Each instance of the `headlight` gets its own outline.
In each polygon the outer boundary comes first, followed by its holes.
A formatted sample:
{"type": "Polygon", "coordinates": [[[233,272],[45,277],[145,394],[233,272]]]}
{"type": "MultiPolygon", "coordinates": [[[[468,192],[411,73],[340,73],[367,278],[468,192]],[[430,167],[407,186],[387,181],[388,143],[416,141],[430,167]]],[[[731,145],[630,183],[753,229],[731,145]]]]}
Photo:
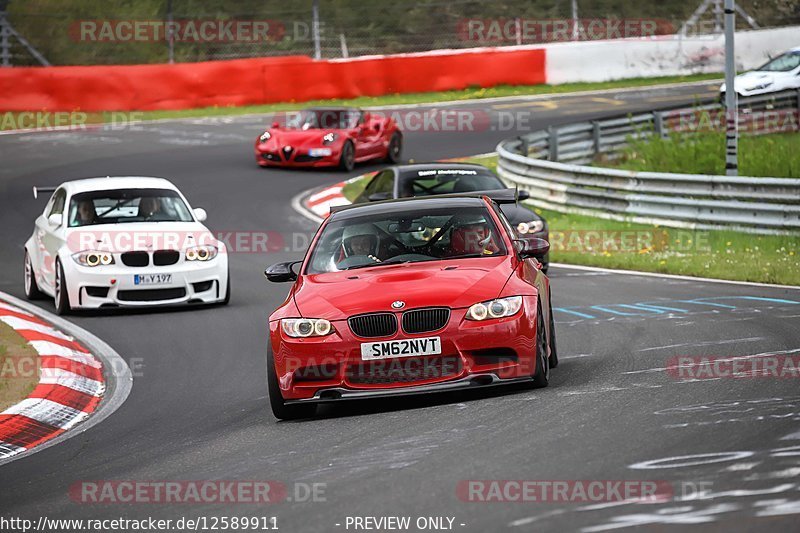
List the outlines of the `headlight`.
{"type": "Polygon", "coordinates": [[[187,261],[208,261],[217,256],[218,250],[215,246],[207,245],[202,246],[197,246],[188,248],[185,253],[185,257],[187,261]]]}
{"type": "Polygon", "coordinates": [[[327,336],[335,330],[332,325],[327,319],[320,319],[301,318],[297,319],[281,319],[281,326],[284,333],[290,337],[296,338],[315,337],[327,336]]]}
{"type": "Polygon", "coordinates": [[[338,137],[339,136],[335,133],[331,132],[326,134],[323,137],[323,143],[324,145],[328,145],[334,142],[338,137]]]}
{"type": "Polygon", "coordinates": [[[265,131],[259,138],[259,141],[262,143],[268,141],[271,137],[271,135],[269,131],[265,131]]]}
{"type": "Polygon", "coordinates": [[[753,86],[745,90],[749,91],[762,90],[768,88],[773,85],[773,82],[768,82],[753,86]]]}
{"type": "Polygon", "coordinates": [[[517,230],[519,234],[523,234],[536,233],[540,231],[544,228],[544,223],[540,220],[534,220],[529,222],[522,222],[517,225],[517,230]]]}
{"type": "Polygon", "coordinates": [[[113,256],[109,253],[105,252],[91,251],[86,252],[80,252],[72,255],[73,260],[80,265],[92,267],[109,265],[115,263],[113,256]]]}
{"type": "Polygon", "coordinates": [[[465,318],[469,320],[480,321],[501,318],[511,316],[515,314],[520,310],[522,303],[522,296],[515,296],[513,297],[503,298],[474,304],[467,311],[465,318]]]}

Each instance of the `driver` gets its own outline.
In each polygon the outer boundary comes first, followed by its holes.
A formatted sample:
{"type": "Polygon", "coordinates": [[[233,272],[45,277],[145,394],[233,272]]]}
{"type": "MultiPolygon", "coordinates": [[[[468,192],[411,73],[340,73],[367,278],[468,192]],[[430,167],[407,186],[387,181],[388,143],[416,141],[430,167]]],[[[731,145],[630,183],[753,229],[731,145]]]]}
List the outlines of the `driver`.
{"type": "Polygon", "coordinates": [[[161,203],[158,197],[145,196],[140,200],[139,205],[138,215],[143,218],[148,219],[153,217],[161,212],[161,203]]]}
{"type": "Polygon", "coordinates": [[[347,227],[343,230],[342,243],[345,257],[360,256],[366,256],[378,262],[383,261],[380,257],[380,244],[379,239],[376,233],[376,228],[371,224],[361,224],[353,226],[347,227]]]}
{"type": "Polygon", "coordinates": [[[95,210],[94,203],[90,200],[85,199],[79,201],[77,205],[76,216],[76,223],[80,226],[93,224],[96,220],[97,215],[95,210]]]}
{"type": "Polygon", "coordinates": [[[487,223],[483,220],[470,222],[453,229],[451,236],[451,255],[455,256],[480,254],[485,255],[492,255],[499,250],[493,239],[491,231],[487,223]]]}

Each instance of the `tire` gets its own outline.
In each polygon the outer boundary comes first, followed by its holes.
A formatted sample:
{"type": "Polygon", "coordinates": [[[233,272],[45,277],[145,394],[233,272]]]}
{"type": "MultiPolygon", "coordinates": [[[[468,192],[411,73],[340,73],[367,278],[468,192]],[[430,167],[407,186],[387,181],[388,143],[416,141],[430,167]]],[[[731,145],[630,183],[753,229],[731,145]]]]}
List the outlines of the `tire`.
{"type": "Polygon", "coordinates": [[[550,368],[546,350],[547,342],[544,327],[544,320],[541,313],[541,307],[538,308],[537,325],[536,360],[536,366],[531,388],[543,388],[548,386],[549,380],[550,368]]]}
{"type": "Polygon", "coordinates": [[[70,313],[72,309],[69,300],[69,296],[67,288],[62,264],[58,258],[56,261],[56,269],[54,289],[54,293],[56,313],[59,315],[65,315],[70,313]]]}
{"type": "Polygon", "coordinates": [[[293,420],[309,418],[313,417],[316,413],[316,404],[308,404],[286,405],[282,396],[275,371],[273,354],[270,341],[267,346],[267,381],[270,405],[274,416],[280,420],[293,420]]]}
{"type": "Polygon", "coordinates": [[[556,344],[556,338],[553,315],[552,310],[552,304],[550,298],[548,303],[549,311],[549,319],[550,331],[549,342],[550,350],[549,365],[550,369],[558,367],[558,360],[556,344]]]}
{"type": "Polygon", "coordinates": [[[342,171],[350,172],[354,169],[355,163],[355,150],[354,146],[352,142],[348,140],[344,144],[342,148],[342,152],[340,156],[339,167],[342,171]]]}
{"type": "Polygon", "coordinates": [[[37,300],[42,298],[43,294],[38,287],[35,276],[31,260],[29,254],[26,249],[24,257],[24,289],[25,295],[28,300],[37,300]]]}
{"type": "Polygon", "coordinates": [[[395,164],[399,163],[401,157],[402,149],[402,135],[396,131],[391,138],[387,149],[387,153],[386,157],[384,161],[391,164],[395,164]]]}

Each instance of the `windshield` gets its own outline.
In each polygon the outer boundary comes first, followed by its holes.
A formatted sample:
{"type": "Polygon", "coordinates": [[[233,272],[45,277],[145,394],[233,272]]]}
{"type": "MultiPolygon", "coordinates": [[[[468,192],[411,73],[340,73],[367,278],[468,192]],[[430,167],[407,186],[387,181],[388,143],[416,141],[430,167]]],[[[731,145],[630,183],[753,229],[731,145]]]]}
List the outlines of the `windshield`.
{"type": "Polygon", "coordinates": [[[757,71],[778,72],[788,72],[800,66],[800,51],[793,51],[781,55],[755,70],[757,71]]]}
{"type": "Polygon", "coordinates": [[[355,128],[360,118],[360,113],[356,110],[317,109],[315,110],[305,110],[295,113],[290,113],[287,117],[286,128],[306,130],[313,129],[348,129],[355,128]]]}
{"type": "Polygon", "coordinates": [[[71,200],[68,216],[69,227],[77,227],[100,224],[108,224],[134,222],[192,222],[193,218],[188,207],[176,191],[165,189],[119,189],[104,191],[93,191],[74,195],[71,200]]]}
{"type": "Polygon", "coordinates": [[[325,227],[313,250],[306,274],[312,274],[341,271],[373,266],[475,257],[492,257],[506,254],[506,249],[501,236],[487,209],[483,207],[455,208],[446,208],[419,210],[410,209],[397,213],[384,213],[329,222],[325,227]]]}
{"type": "Polygon", "coordinates": [[[487,170],[483,171],[470,169],[422,169],[403,175],[400,181],[399,193],[401,197],[423,196],[491,190],[504,189],[505,185],[493,174],[487,170]]]}

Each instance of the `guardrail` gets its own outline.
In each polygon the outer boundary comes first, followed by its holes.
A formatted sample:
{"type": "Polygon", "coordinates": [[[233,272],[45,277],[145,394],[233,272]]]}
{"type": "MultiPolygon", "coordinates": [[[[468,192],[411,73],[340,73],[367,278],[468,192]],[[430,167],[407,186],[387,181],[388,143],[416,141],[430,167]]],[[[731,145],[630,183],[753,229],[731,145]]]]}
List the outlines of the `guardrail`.
{"type": "MultiPolygon", "coordinates": [[[[659,136],[666,137],[670,132],[691,130],[691,121],[699,117],[705,120],[724,118],[724,108],[717,102],[704,102],[693,108],[668,109],[603,120],[553,127],[503,141],[498,146],[498,173],[503,179],[531,193],[530,203],[543,208],[635,222],[654,223],[670,227],[702,229],[734,229],[755,233],[791,233],[800,231],[800,179],[715,176],[627,171],[586,165],[601,155],[607,159],[614,159],[631,139],[659,136]]],[[[796,128],[800,109],[800,90],[740,99],[740,112],[745,119],[755,113],[767,121],[790,117],[796,128]]]]}

